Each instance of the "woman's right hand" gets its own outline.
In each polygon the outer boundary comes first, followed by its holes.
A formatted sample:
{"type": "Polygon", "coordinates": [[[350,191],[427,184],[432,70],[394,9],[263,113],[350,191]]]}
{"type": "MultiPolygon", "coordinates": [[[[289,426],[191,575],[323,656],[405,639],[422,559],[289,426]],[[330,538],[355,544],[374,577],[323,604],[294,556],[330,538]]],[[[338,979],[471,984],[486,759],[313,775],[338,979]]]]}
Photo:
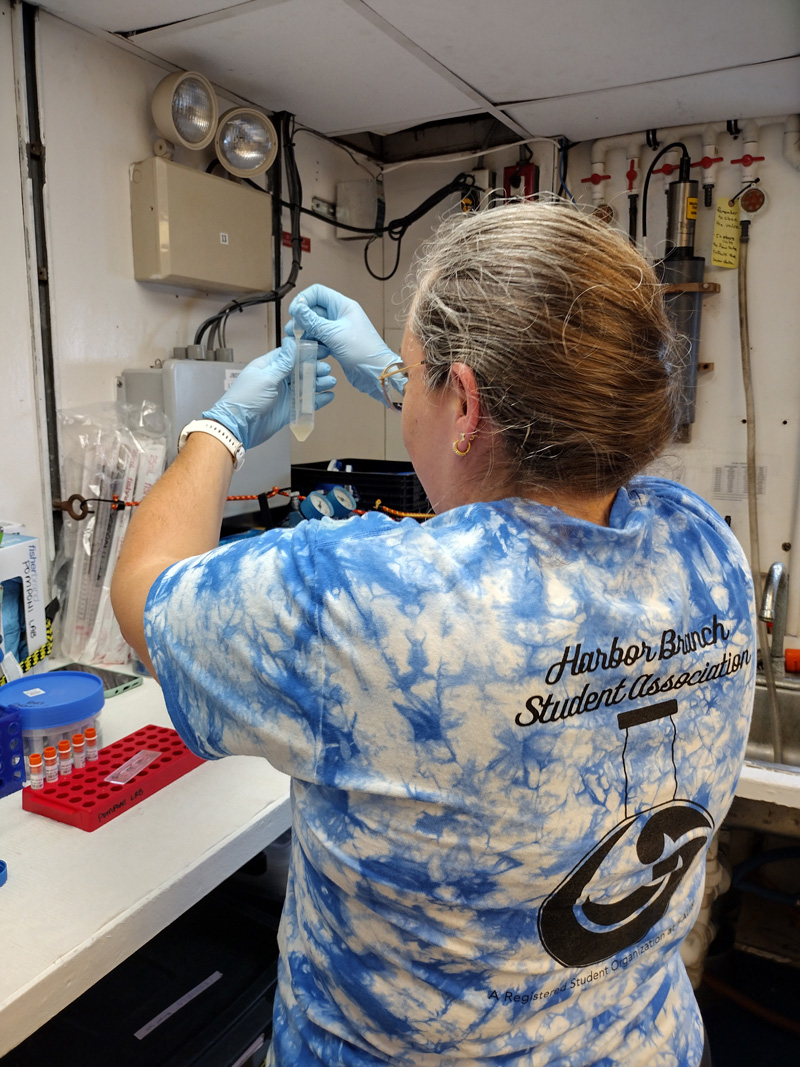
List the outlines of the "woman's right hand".
{"type": "MultiPolygon", "coordinates": [[[[316,284],[309,287],[295,297],[288,308],[293,321],[287,325],[286,332],[291,336],[295,326],[303,329],[306,338],[318,342],[338,361],[351,384],[360,391],[384,402],[384,396],[379,376],[390,364],[399,362],[398,358],[386,345],[358,303],[323,285],[316,284]]],[[[325,353],[320,352],[320,357],[325,359],[325,353]]]]}

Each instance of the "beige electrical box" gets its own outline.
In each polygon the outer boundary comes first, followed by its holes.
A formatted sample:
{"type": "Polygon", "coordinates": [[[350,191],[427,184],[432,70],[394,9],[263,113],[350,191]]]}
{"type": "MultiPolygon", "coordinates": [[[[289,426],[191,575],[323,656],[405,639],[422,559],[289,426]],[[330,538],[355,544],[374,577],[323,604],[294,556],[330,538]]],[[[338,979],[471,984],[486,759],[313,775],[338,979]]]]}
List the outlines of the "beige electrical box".
{"type": "Polygon", "coordinates": [[[272,200],[270,196],[236,182],[180,165],[159,157],[154,157],[131,165],[130,175],[134,270],[136,280],[189,288],[206,292],[239,293],[270,291],[273,287],[272,200]]]}

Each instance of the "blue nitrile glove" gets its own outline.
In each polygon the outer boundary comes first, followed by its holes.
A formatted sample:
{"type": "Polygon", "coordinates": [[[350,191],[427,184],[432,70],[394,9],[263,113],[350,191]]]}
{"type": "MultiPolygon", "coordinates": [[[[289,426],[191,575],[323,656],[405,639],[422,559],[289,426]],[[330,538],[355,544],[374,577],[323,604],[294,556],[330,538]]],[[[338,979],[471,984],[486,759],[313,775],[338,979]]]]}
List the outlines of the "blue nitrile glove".
{"type": "Polygon", "coordinates": [[[287,327],[287,333],[292,333],[294,326],[302,328],[306,338],[317,341],[338,361],[351,384],[360,391],[381,401],[385,400],[379,376],[390,364],[399,362],[399,357],[388,348],[358,303],[323,285],[315,284],[302,291],[290,304],[289,311],[293,321],[287,327]]]}
{"type": "MultiPolygon", "coordinates": [[[[293,339],[285,338],[281,347],[252,361],[241,371],[225,394],[202,416],[221,423],[240,440],[246,449],[258,446],[288,424],[293,414],[292,375],[296,359],[296,345],[293,339]]],[[[330,376],[331,366],[318,360],[316,385],[315,406],[317,410],[331,402],[336,379],[330,376]]]]}

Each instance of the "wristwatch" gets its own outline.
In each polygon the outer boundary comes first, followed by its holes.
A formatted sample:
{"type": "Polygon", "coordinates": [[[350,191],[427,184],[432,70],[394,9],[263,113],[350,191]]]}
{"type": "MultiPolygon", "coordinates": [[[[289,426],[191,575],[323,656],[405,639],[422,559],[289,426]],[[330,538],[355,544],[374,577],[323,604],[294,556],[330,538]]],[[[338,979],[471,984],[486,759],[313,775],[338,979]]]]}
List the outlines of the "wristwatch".
{"type": "Polygon", "coordinates": [[[221,442],[230,452],[234,462],[234,472],[241,468],[245,459],[245,449],[242,443],[223,425],[211,419],[200,419],[189,422],[182,430],[179,438],[177,451],[180,452],[184,446],[189,435],[194,432],[201,432],[209,434],[221,442]]]}

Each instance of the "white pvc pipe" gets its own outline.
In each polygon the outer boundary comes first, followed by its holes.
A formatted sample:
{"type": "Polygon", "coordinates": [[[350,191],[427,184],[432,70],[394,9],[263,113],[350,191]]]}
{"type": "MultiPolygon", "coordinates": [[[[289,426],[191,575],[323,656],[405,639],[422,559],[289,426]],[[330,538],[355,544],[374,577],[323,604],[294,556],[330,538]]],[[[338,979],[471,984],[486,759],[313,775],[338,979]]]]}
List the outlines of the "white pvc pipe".
{"type": "MultiPolygon", "coordinates": [[[[754,143],[757,150],[757,127],[784,123],[784,157],[800,170],[800,116],[768,116],[747,121],[744,126],[743,134],[752,138],[752,142],[746,142],[741,155],[749,154],[747,144],[754,143]]],[[[660,139],[665,143],[697,135],[702,138],[704,155],[712,157],[716,154],[717,134],[727,132],[727,120],[718,122],[693,124],[655,129],[660,139]],[[714,149],[713,155],[708,151],[709,147],[714,149]]],[[[591,155],[593,173],[605,173],[607,151],[624,147],[628,158],[640,156],[640,148],[647,145],[647,132],[641,132],[598,139],[593,143],[591,155]]],[[[593,201],[596,193],[602,199],[602,185],[595,185],[593,189],[593,201]]],[[[758,153],[750,151],[751,156],[758,153]]]]}

